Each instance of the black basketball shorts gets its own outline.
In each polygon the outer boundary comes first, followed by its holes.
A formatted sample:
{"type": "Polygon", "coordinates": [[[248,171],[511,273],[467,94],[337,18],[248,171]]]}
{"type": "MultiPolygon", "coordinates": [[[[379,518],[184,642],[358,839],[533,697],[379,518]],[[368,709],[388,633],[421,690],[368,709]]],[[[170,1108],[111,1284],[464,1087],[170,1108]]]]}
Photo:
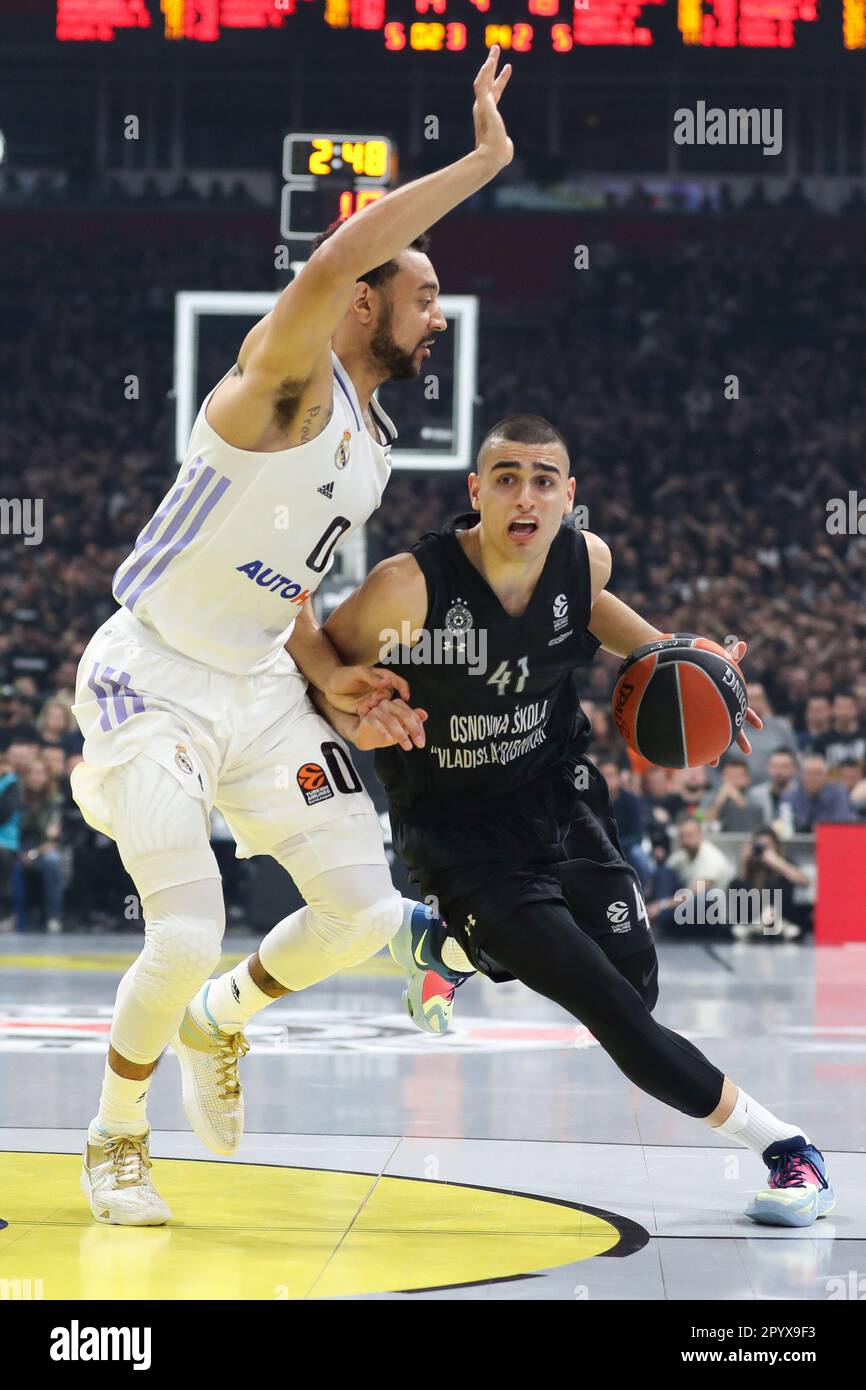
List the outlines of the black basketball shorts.
{"type": "Polygon", "coordinates": [[[591,760],[580,756],[504,798],[465,800],[433,809],[391,810],[394,849],[402,856],[422,897],[435,899],[448,927],[477,969],[498,981],[513,979],[484,952],[484,941],[498,920],[523,905],[542,901],[562,905],[577,925],[597,942],[612,961],[642,950],[654,941],[637,875],[622,853],[605,781],[591,760]],[[582,767],[588,788],[575,788],[576,773],[582,767]]]}

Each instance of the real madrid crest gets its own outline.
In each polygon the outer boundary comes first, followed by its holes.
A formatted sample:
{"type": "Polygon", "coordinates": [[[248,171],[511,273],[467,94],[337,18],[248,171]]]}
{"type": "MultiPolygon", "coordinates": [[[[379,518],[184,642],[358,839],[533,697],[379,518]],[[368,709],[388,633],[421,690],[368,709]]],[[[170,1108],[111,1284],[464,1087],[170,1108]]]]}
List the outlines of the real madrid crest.
{"type": "Polygon", "coordinates": [[[175,761],[178,767],[186,773],[191,774],[195,771],[191,760],[186,750],[185,744],[180,743],[176,743],[175,761]]]}
{"type": "Polygon", "coordinates": [[[464,599],[458,597],[452,603],[445,614],[445,626],[448,631],[455,633],[464,632],[473,627],[474,619],[464,599]]]}
{"type": "Polygon", "coordinates": [[[345,468],[349,461],[349,454],[351,439],[351,431],[347,429],[343,433],[341,441],[335,453],[334,462],[337,469],[341,470],[345,468]]]}

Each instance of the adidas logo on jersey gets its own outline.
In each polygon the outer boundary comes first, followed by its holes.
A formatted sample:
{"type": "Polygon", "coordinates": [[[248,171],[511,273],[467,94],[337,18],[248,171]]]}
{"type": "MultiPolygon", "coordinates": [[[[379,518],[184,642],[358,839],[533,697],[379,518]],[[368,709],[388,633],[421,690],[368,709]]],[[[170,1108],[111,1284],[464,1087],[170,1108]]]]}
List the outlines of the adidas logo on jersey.
{"type": "Polygon", "coordinates": [[[334,483],[331,481],[317,488],[318,492],[329,499],[333,498],[334,483]]]}

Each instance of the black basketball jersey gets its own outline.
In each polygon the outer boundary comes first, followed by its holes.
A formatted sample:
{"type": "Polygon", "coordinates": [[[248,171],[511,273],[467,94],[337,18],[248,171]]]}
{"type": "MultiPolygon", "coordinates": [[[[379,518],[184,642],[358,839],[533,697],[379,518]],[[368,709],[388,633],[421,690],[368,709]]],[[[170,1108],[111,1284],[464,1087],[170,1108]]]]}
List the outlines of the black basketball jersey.
{"type": "Polygon", "coordinates": [[[411,550],[426,579],[428,606],[425,628],[416,646],[402,645],[388,663],[409,682],[411,705],[427,709],[426,747],[406,752],[398,746],[376,751],[375,768],[393,806],[405,808],[513,792],[568,757],[582,752],[589,742],[590,726],[577,697],[575,671],[591,661],[600,644],[587,630],[592,600],[589,559],[584,535],[566,520],[559,529],[526,610],[519,616],[509,616],[491,587],[465,554],[455,533],[478,523],[477,515],[469,512],[438,532],[425,534],[411,550]]]}

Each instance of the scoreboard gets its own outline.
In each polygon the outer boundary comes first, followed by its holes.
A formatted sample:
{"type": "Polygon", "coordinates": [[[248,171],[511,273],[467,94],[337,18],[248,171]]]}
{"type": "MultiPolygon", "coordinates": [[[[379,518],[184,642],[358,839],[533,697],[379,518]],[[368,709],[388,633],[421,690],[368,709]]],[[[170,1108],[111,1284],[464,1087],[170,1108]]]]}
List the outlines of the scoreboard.
{"type": "Polygon", "coordinates": [[[230,33],[285,29],[313,20],[324,31],[367,31],[388,53],[456,53],[498,43],[505,52],[566,54],[580,47],[653,47],[661,31],[686,48],[796,48],[804,32],[821,28],[832,49],[866,48],[866,0],[841,0],[831,19],[822,20],[820,0],[160,0],[158,12],[152,0],[56,0],[56,38],[65,41],[113,41],[122,31],[158,29],[166,40],[213,44],[230,33]]]}

